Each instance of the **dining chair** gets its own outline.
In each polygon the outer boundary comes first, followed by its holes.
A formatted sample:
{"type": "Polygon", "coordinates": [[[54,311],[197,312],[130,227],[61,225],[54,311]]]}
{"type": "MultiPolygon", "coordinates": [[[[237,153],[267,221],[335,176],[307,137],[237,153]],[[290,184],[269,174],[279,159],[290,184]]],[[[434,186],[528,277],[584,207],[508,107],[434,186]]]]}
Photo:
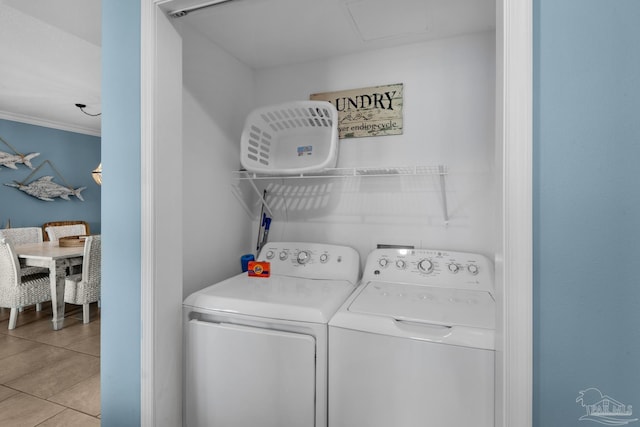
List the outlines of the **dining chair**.
{"type": "Polygon", "coordinates": [[[22,275],[18,258],[11,241],[6,238],[0,238],[0,307],[11,308],[8,329],[10,330],[15,329],[19,310],[26,306],[37,304],[51,300],[50,280],[48,274],[35,274],[27,276],[22,275]]]}
{"type": "Polygon", "coordinates": [[[48,222],[42,225],[42,229],[44,241],[57,241],[62,237],[82,235],[90,235],[90,228],[88,223],[84,221],[58,221],[48,222]]]}
{"type": "MultiPolygon", "coordinates": [[[[43,238],[42,229],[39,227],[20,227],[16,228],[0,229],[0,238],[7,238],[14,246],[31,243],[39,243],[43,242],[43,238]]],[[[48,269],[41,267],[32,267],[34,266],[25,267],[21,259],[21,274],[24,276],[41,273],[48,273],[48,269]]]]}
{"type": "Polygon", "coordinates": [[[82,268],[82,273],[68,276],[65,281],[65,290],[64,299],[65,303],[74,304],[83,306],[83,323],[89,323],[90,319],[89,310],[90,303],[100,301],[101,280],[101,235],[87,236],[85,241],[82,268]]]}
{"type": "MultiPolygon", "coordinates": [[[[58,221],[48,222],[42,225],[44,241],[58,242],[60,238],[70,236],[89,235],[90,233],[89,225],[86,221],[74,220],[72,221],[58,221]]],[[[80,262],[72,261],[68,266],[68,272],[73,273],[79,272],[80,262]]]]}
{"type": "Polygon", "coordinates": [[[13,245],[17,245],[29,243],[36,243],[43,242],[43,238],[42,229],[39,227],[20,227],[16,228],[12,228],[0,229],[0,238],[7,238],[11,241],[13,245]]]}

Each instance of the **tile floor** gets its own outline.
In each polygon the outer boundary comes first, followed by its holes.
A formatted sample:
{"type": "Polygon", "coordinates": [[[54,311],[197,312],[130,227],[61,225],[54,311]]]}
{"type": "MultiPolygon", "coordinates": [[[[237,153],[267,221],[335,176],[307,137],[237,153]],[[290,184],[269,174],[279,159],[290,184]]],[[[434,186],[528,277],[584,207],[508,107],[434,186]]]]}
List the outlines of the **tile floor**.
{"type": "Polygon", "coordinates": [[[82,324],[82,306],[66,305],[64,328],[58,331],[51,330],[51,304],[44,304],[43,311],[37,313],[32,306],[19,314],[17,327],[12,331],[7,330],[9,309],[0,308],[0,425],[10,427],[69,427],[78,426],[87,427],[100,425],[100,311],[96,304],[91,304],[91,323],[82,324]]]}

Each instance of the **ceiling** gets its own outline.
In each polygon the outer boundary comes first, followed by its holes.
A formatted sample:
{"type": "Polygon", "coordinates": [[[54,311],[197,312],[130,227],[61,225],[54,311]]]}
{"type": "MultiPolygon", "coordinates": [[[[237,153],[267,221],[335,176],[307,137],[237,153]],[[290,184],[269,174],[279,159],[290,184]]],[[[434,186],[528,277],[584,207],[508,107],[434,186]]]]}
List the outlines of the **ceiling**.
{"type": "MultiPolygon", "coordinates": [[[[495,0],[233,0],[190,12],[183,17],[172,18],[177,27],[189,25],[252,68],[259,69],[423,41],[495,29],[495,0]]],[[[87,114],[101,113],[100,81],[101,73],[101,0],[0,0],[0,118],[95,135],[101,135],[100,116],[93,117],[83,113],[75,104],[85,104],[87,114]]],[[[159,0],[160,7],[168,13],[187,7],[204,5],[212,0],[159,0]]]]}
{"type": "MultiPolygon", "coordinates": [[[[211,40],[246,64],[257,69],[348,54],[434,39],[495,29],[495,0],[235,0],[223,2],[189,13],[183,17],[175,18],[179,25],[188,25],[195,28],[211,40]]],[[[212,2],[211,0],[174,0],[160,5],[167,13],[212,2]]]]}
{"type": "Polygon", "coordinates": [[[83,114],[74,104],[79,103],[86,105],[85,111],[92,114],[100,113],[101,55],[101,0],[0,0],[0,100],[0,118],[100,136],[100,116],[94,117],[83,114]]]}

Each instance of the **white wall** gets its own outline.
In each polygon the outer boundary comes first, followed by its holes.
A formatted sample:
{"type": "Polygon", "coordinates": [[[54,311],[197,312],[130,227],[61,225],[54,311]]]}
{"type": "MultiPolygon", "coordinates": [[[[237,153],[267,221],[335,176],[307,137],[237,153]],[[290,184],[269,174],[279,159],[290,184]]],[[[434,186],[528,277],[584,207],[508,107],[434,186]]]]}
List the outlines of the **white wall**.
{"type": "Polygon", "coordinates": [[[243,122],[250,108],[292,100],[305,100],[313,93],[396,83],[404,83],[404,134],[398,136],[346,139],[340,142],[339,167],[446,165],[450,171],[446,179],[449,222],[445,227],[438,177],[372,178],[327,181],[297,180],[276,183],[276,187],[295,194],[275,212],[270,240],[314,241],[350,245],[360,252],[362,259],[379,243],[480,252],[492,256],[495,249],[495,177],[494,172],[495,62],[495,33],[487,32],[263,70],[252,70],[192,30],[182,29],[184,43],[184,207],[184,295],[239,272],[239,255],[255,250],[259,204],[247,182],[242,185],[245,201],[253,210],[253,222],[232,194],[232,171],[239,169],[239,147],[243,122]]]}
{"type": "Polygon", "coordinates": [[[249,241],[251,234],[249,218],[232,193],[232,172],[240,167],[239,156],[240,136],[245,116],[249,113],[252,90],[252,71],[194,31],[187,28],[182,28],[183,44],[183,124],[184,192],[183,196],[184,208],[184,296],[218,281],[240,272],[240,255],[251,251],[249,241]]]}
{"type": "MultiPolygon", "coordinates": [[[[494,252],[495,238],[494,129],[495,105],[495,32],[488,32],[333,58],[327,60],[255,71],[255,106],[308,98],[313,93],[396,83],[404,83],[404,135],[397,136],[345,139],[340,142],[339,167],[352,167],[422,165],[443,164],[448,166],[450,173],[447,178],[449,212],[451,217],[448,227],[443,226],[442,205],[431,178],[371,179],[350,182],[344,195],[322,193],[319,205],[324,208],[302,212],[286,212],[289,222],[274,221],[270,240],[304,240],[348,244],[358,249],[363,257],[378,243],[407,244],[423,247],[477,251],[491,256],[494,252]]],[[[307,194],[319,191],[306,181],[294,190],[307,194]]],[[[342,184],[334,182],[334,188],[342,184]]]]}

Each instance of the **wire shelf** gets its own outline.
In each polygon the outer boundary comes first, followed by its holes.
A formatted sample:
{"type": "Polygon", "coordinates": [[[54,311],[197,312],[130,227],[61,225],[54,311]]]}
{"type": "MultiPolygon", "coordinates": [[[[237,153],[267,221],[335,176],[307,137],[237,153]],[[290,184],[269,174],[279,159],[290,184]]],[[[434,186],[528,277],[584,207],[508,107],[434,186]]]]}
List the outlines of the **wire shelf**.
{"type": "MultiPolygon", "coordinates": [[[[284,183],[288,180],[313,179],[341,179],[376,177],[430,176],[437,179],[441,200],[443,217],[445,226],[449,224],[449,216],[445,180],[448,171],[445,165],[421,165],[419,166],[382,167],[334,168],[320,171],[296,174],[264,174],[242,170],[233,172],[237,183],[244,182],[248,184],[252,191],[258,198],[259,205],[263,206],[270,216],[273,216],[272,206],[263,196],[263,190],[258,188],[258,182],[279,182],[288,187],[292,185],[297,186],[296,182],[291,180],[289,185],[284,183]]],[[[234,185],[234,193],[250,216],[252,211],[244,200],[239,185],[234,185]]],[[[295,198],[297,193],[293,192],[287,196],[295,198]]],[[[306,192],[305,197],[310,196],[306,192]]]]}
{"type": "Polygon", "coordinates": [[[443,165],[436,165],[434,166],[409,166],[387,167],[369,167],[347,168],[334,168],[316,172],[291,175],[289,174],[285,175],[265,174],[249,172],[244,170],[234,172],[236,178],[243,180],[263,180],[286,179],[315,178],[341,178],[373,176],[411,176],[448,175],[447,167],[443,165]]]}

